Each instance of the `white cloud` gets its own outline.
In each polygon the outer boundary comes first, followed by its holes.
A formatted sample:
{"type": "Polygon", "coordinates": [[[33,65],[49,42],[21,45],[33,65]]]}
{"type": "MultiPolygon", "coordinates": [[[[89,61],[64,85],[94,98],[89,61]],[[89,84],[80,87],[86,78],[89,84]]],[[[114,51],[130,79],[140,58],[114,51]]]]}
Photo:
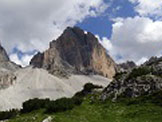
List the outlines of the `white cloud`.
{"type": "Polygon", "coordinates": [[[162,46],[162,21],[154,21],[149,18],[136,16],[137,17],[132,18],[120,19],[119,18],[115,20],[115,22],[113,25],[112,35],[111,39],[111,44],[109,44],[110,42],[109,40],[103,42],[108,44],[104,44],[105,47],[110,53],[116,61],[121,62],[128,60],[132,60],[139,64],[143,63],[143,61],[144,61],[152,56],[159,55],[161,55],[162,51],[161,44],[162,46]],[[123,58],[118,58],[121,57],[123,58]]]}
{"type": "Polygon", "coordinates": [[[78,22],[79,22],[83,21],[86,17],[90,16],[94,16],[95,17],[101,14],[108,6],[104,2],[104,0],[0,0],[0,39],[2,43],[2,45],[6,48],[8,53],[12,53],[12,49],[16,47],[21,51],[24,52],[35,50],[35,49],[41,51],[45,50],[47,48],[50,41],[57,38],[67,26],[73,26],[78,22]]]}
{"type": "Polygon", "coordinates": [[[134,3],[135,7],[135,11],[140,15],[134,16],[136,17],[120,18],[121,17],[112,19],[113,23],[114,21],[111,39],[110,40],[112,41],[106,41],[109,43],[111,42],[111,48],[108,46],[106,46],[110,53],[117,62],[122,62],[128,60],[132,60],[136,62],[139,65],[147,60],[152,56],[158,56],[162,54],[162,47],[161,49],[162,41],[162,11],[162,0],[128,0],[133,3],[134,3]],[[155,19],[153,21],[152,17],[153,18],[155,19]]]}
{"type": "Polygon", "coordinates": [[[98,39],[100,44],[106,49],[108,50],[106,51],[111,51],[113,47],[112,43],[111,42],[107,37],[103,37],[102,39],[97,35],[96,34],[97,39],[98,39]]]}
{"type": "Polygon", "coordinates": [[[0,35],[0,39],[5,47],[6,47],[8,52],[10,52],[11,51],[13,47],[17,46],[20,50],[25,51],[27,51],[35,49],[42,50],[48,47],[48,42],[54,38],[58,37],[58,36],[63,30],[65,28],[68,26],[72,26],[81,21],[88,16],[96,16],[103,12],[107,6],[104,4],[103,0],[88,1],[86,0],[67,0],[69,1],[61,0],[16,0],[12,1],[8,0],[1,0],[0,3],[0,35]]]}
{"type": "Polygon", "coordinates": [[[162,0],[128,0],[131,2],[137,4],[135,8],[135,9],[140,15],[145,16],[153,16],[157,18],[162,17],[162,0]]]}
{"type": "Polygon", "coordinates": [[[143,57],[138,61],[135,63],[138,65],[140,65],[144,63],[149,59],[145,57],[143,57]]]}
{"type": "Polygon", "coordinates": [[[26,55],[28,54],[23,55],[20,59],[16,53],[14,53],[10,55],[10,60],[14,62],[19,65],[23,66],[24,67],[28,65],[29,65],[30,60],[32,59],[33,55],[26,55]]]}
{"type": "Polygon", "coordinates": [[[22,63],[19,59],[17,55],[18,54],[11,54],[10,56],[10,60],[15,62],[16,64],[21,65],[22,65],[22,63]]]}

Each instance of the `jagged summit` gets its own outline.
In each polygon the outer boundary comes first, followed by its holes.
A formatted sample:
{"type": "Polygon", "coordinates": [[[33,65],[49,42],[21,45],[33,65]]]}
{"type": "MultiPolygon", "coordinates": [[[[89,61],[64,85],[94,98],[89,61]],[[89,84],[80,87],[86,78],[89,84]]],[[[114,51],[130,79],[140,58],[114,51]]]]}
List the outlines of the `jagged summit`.
{"type": "Polygon", "coordinates": [[[21,67],[15,64],[16,63],[11,62],[7,54],[7,53],[4,48],[0,45],[0,90],[4,88],[6,88],[10,86],[16,78],[16,76],[12,73],[15,71],[19,69],[21,67]]]}
{"type": "Polygon", "coordinates": [[[9,58],[5,50],[1,45],[0,43],[0,62],[10,61],[9,60],[9,58]]]}
{"type": "Polygon", "coordinates": [[[155,93],[162,90],[162,57],[158,58],[159,57],[153,57],[140,66],[134,68],[129,71],[121,72],[116,74],[114,78],[114,81],[110,83],[104,91],[102,95],[102,99],[112,98],[115,99],[122,97],[137,97],[145,95],[149,95],[153,93],[155,93]]]}
{"type": "MultiPolygon", "coordinates": [[[[0,43],[0,72],[1,72],[7,71],[5,72],[10,71],[15,71],[19,68],[21,67],[15,64],[16,63],[11,62],[8,55],[6,51],[2,46],[0,43]]],[[[3,73],[0,74],[1,75],[3,73]]]]}
{"type": "Polygon", "coordinates": [[[77,92],[81,90],[86,83],[93,83],[100,86],[106,87],[110,83],[109,79],[102,76],[96,75],[84,75],[83,73],[87,73],[94,71],[102,71],[103,73],[109,73],[108,70],[112,70],[112,72],[110,71],[110,77],[115,71],[114,67],[115,63],[110,59],[109,59],[105,52],[106,52],[97,41],[97,39],[91,34],[85,35],[81,29],[77,28],[67,28],[61,36],[57,40],[50,43],[50,48],[43,53],[39,53],[32,59],[31,64],[34,66],[30,66],[23,68],[19,68],[7,58],[7,54],[2,47],[0,54],[1,56],[4,61],[0,61],[0,111],[7,110],[15,108],[19,109],[22,107],[22,103],[29,99],[38,98],[49,98],[53,100],[64,97],[71,97],[77,92]],[[91,66],[97,65],[98,61],[102,61],[101,62],[101,66],[109,69],[105,69],[105,72],[102,70],[95,70],[98,69],[91,66]],[[108,67],[107,64],[102,64],[107,62],[110,64],[108,67]],[[91,69],[93,71],[87,71],[91,69]],[[67,78],[61,78],[63,77],[69,77],[67,78]]]}
{"type": "Polygon", "coordinates": [[[120,71],[125,71],[130,70],[138,66],[132,61],[128,61],[120,64],[118,64],[119,70],[120,71]]]}
{"type": "Polygon", "coordinates": [[[46,69],[51,73],[57,75],[66,75],[69,73],[82,73],[86,74],[95,73],[100,74],[106,77],[111,78],[115,75],[116,69],[115,70],[116,65],[112,59],[106,52],[106,51],[101,45],[95,36],[91,33],[90,32],[86,33],[81,29],[78,27],[67,27],[61,36],[56,40],[55,40],[50,43],[50,48],[43,53],[39,53],[35,56],[33,58],[30,63],[32,66],[46,69]]]}

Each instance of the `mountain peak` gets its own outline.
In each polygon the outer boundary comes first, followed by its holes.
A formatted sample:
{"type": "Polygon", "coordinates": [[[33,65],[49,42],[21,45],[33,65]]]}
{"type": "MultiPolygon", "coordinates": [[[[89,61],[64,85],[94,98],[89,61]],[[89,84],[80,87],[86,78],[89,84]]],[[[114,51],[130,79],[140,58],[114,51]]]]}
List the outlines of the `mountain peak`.
{"type": "Polygon", "coordinates": [[[67,31],[74,31],[74,32],[78,31],[82,32],[80,31],[84,32],[82,29],[77,26],[71,27],[70,26],[66,28],[64,32],[67,31]]]}
{"type": "Polygon", "coordinates": [[[16,64],[10,61],[9,57],[6,51],[2,46],[0,43],[0,74],[1,76],[2,72],[7,71],[11,71],[11,72],[16,70],[20,68],[21,67],[16,64]]]}
{"type": "Polygon", "coordinates": [[[86,34],[83,30],[78,27],[67,27],[63,33],[57,40],[53,41],[50,43],[50,47],[48,50],[41,54],[36,55],[33,59],[32,59],[30,64],[34,66],[35,67],[43,68],[47,69],[50,73],[55,74],[66,74],[70,72],[77,73],[92,74],[90,73],[100,74],[106,77],[111,78],[113,77],[116,71],[115,66],[116,68],[116,64],[114,62],[106,52],[106,51],[101,45],[93,34],[89,32],[86,34]]]}
{"type": "Polygon", "coordinates": [[[0,43],[0,62],[10,61],[9,60],[9,58],[5,50],[1,45],[0,43]]]}

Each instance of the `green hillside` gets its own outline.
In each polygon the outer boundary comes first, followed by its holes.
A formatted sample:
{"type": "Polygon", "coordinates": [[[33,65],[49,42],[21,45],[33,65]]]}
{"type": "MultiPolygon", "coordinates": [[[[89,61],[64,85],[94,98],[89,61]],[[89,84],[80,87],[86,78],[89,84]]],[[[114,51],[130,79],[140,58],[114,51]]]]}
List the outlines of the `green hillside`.
{"type": "Polygon", "coordinates": [[[129,99],[127,98],[121,99],[117,102],[113,102],[109,100],[103,102],[99,100],[99,95],[89,95],[85,97],[83,103],[79,106],[77,106],[71,110],[70,110],[63,112],[53,113],[49,114],[45,114],[45,110],[43,109],[39,110],[29,113],[18,115],[14,118],[8,121],[9,122],[41,122],[46,118],[50,116],[52,117],[52,122],[162,122],[162,105],[161,92],[148,96],[146,96],[134,99],[129,99]]]}

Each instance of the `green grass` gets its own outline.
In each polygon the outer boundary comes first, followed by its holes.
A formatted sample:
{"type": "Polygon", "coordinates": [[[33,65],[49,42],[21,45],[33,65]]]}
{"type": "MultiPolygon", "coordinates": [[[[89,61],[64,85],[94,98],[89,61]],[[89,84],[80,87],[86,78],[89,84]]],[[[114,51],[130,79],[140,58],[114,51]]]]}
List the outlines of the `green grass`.
{"type": "Polygon", "coordinates": [[[139,101],[138,99],[130,100],[128,99],[124,101],[120,102],[112,102],[109,100],[103,103],[98,100],[93,96],[89,96],[84,99],[84,101],[81,106],[78,106],[74,108],[75,109],[69,111],[51,114],[44,114],[44,110],[40,110],[32,112],[27,114],[19,115],[15,118],[8,121],[9,122],[40,122],[49,116],[53,118],[52,122],[162,122],[162,106],[158,105],[155,104],[149,101],[150,102],[143,101],[140,97],[139,101]]]}

